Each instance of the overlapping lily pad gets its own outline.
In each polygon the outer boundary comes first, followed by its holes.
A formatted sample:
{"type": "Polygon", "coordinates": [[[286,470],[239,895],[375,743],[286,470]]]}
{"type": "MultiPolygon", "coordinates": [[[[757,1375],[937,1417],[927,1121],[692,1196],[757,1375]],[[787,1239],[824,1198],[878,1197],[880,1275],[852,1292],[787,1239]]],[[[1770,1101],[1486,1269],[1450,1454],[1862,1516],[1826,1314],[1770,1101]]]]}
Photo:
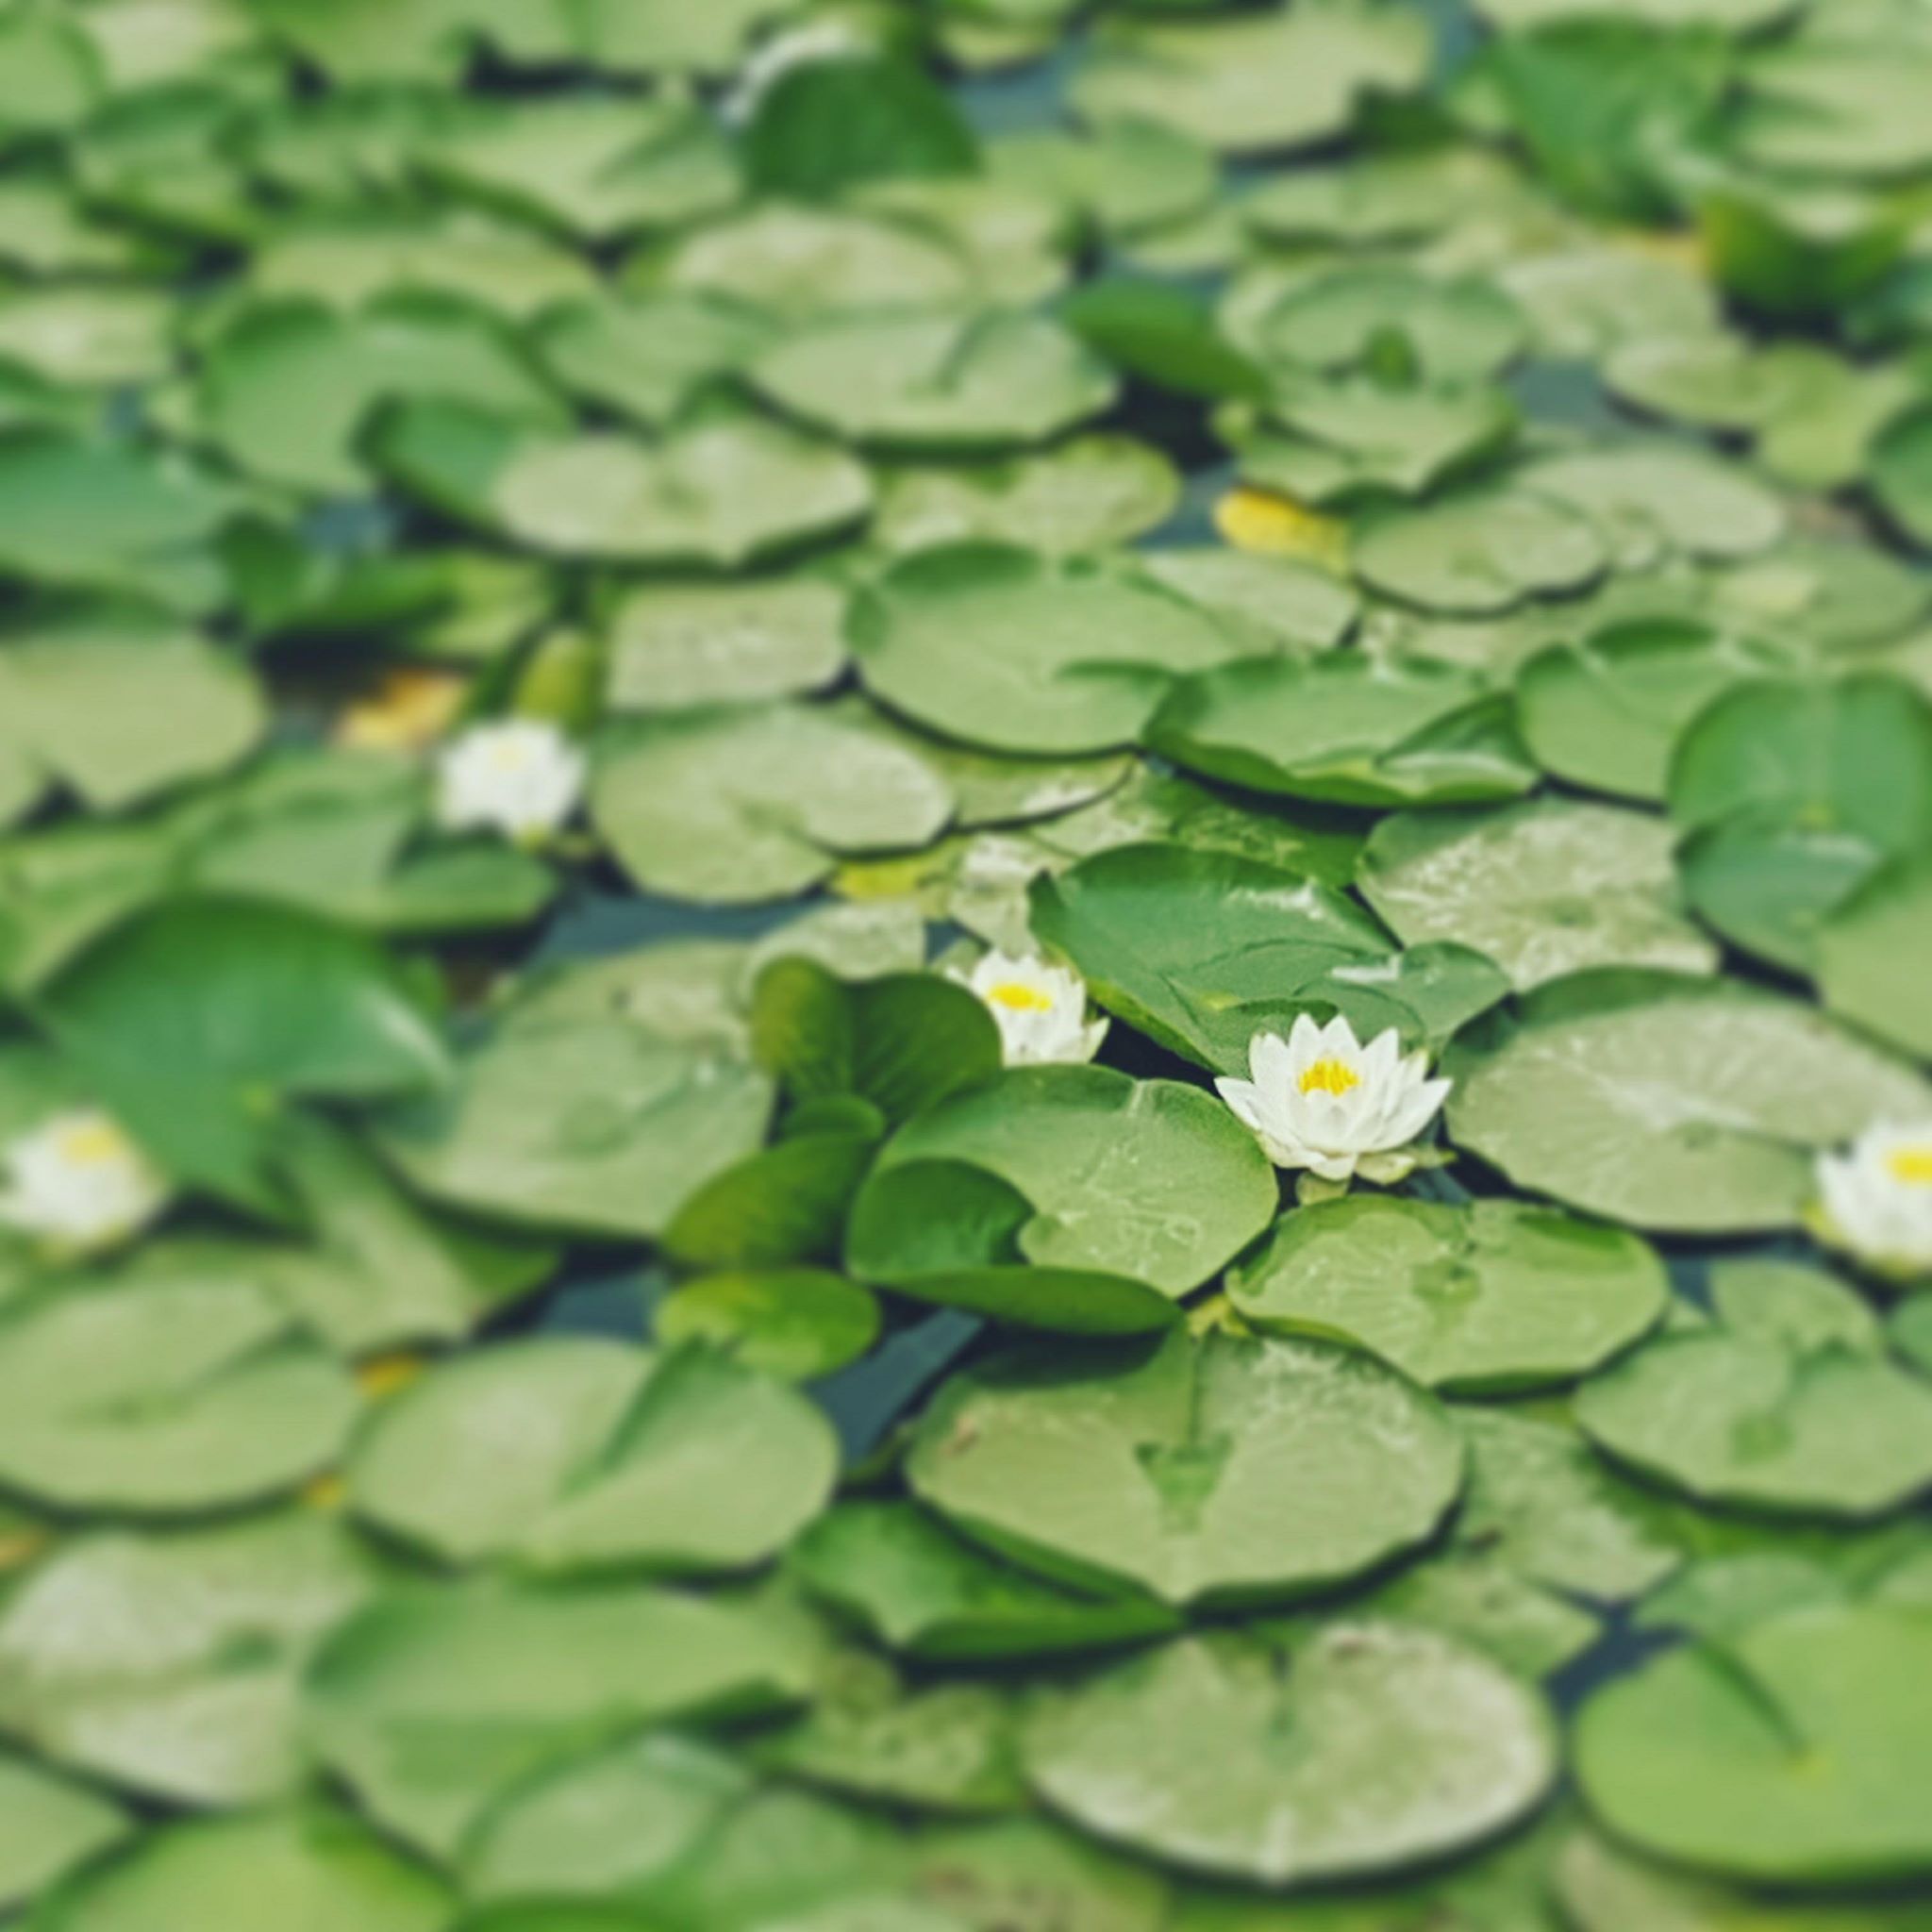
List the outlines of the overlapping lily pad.
{"type": "Polygon", "coordinates": [[[907,1469],[915,1492],[965,1531],[1053,1577],[1133,1587],[1172,1604],[1254,1602],[1332,1587],[1427,1539],[1459,1490],[1463,1453],[1448,1418],[1432,1399],[1381,1364],[1322,1341],[1192,1339],[1180,1332],[1162,1341],[1008,1357],[949,1381],[924,1417],[907,1469]]]}

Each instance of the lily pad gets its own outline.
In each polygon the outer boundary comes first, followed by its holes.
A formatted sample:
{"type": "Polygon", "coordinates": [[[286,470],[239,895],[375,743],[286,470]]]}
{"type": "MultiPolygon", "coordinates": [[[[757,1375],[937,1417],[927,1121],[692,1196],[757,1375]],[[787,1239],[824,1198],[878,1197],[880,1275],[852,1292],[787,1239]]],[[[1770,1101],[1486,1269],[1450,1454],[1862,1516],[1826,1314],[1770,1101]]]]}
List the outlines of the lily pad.
{"type": "Polygon", "coordinates": [[[1162,1326],[1174,1319],[1173,1304],[1207,1280],[1268,1224],[1278,1198],[1274,1174],[1252,1137],[1207,1092],[1174,1082],[1138,1082],[1106,1068],[1048,1066],[1018,1069],[910,1120],[885,1147],[856,1203],[846,1235],[847,1270],[861,1279],[1031,1325],[1106,1333],[1162,1326]]]}
{"type": "Polygon", "coordinates": [[[560,438],[462,404],[428,400],[395,406],[376,419],[367,446],[374,463],[405,492],[464,523],[558,558],[655,565],[738,565],[859,522],[871,506],[871,485],[863,468],[837,447],[756,417],[732,415],[678,425],[655,442],[612,431],[560,438]]]}
{"type": "Polygon", "coordinates": [[[772,1106],[772,1086],[763,1075],[708,1047],[668,1041],[620,1020],[536,1019],[503,1029],[458,1061],[451,1087],[384,1122],[383,1143],[409,1180],[432,1197],[486,1217],[632,1238],[658,1236],[694,1188],[760,1145],[772,1106]]]}
{"type": "Polygon", "coordinates": [[[909,749],[808,707],[776,704],[707,708],[638,722],[613,732],[600,747],[591,793],[591,815],[631,877],[644,890],[702,903],[742,904],[791,896],[829,875],[841,854],[925,844],[952,815],[952,796],[939,774],[909,749]]]}
{"type": "Polygon", "coordinates": [[[1224,661],[1239,653],[1239,641],[1203,610],[1142,579],[1073,565],[1056,566],[1021,549],[968,544],[926,553],[898,564],[859,598],[850,633],[861,676],[874,697],[930,729],[987,748],[1036,755],[1067,755],[1108,750],[1136,741],[1174,676],[1224,661]]]}
{"type": "Polygon", "coordinates": [[[855,1499],[841,1503],[807,1529],[793,1550],[791,1568],[809,1591],[895,1651],[926,1662],[972,1662],[1030,1657],[1097,1649],[1163,1633],[1176,1626],[1173,1612],[1138,1595],[1091,1595],[1060,1587],[1008,1564],[945,1528],[941,1521],[909,1502],[855,1499]]]}
{"type": "Polygon", "coordinates": [[[1716,982],[1655,972],[1606,968],[1551,982],[1465,1031],[1442,1066],[1457,1084],[1447,1106],[1450,1139],[1524,1186],[1593,1214],[1656,1231],[1717,1233],[1794,1226],[1813,1193],[1812,1158],[1882,1118],[1918,1118],[1932,1110],[1932,1095],[1910,1071],[1804,1006],[1734,981],[1716,982]]]}
{"type": "Polygon", "coordinates": [[[606,1341],[557,1337],[517,1343],[469,1356],[435,1371],[386,1406],[358,1441],[347,1473],[351,1504],[361,1518],[455,1564],[505,1557],[539,1573],[563,1574],[620,1568],[700,1572],[746,1568],[779,1551],[827,1500],[837,1465],[837,1443],[820,1412],[778,1384],[702,1347],[659,1356],[606,1341]]]}
{"type": "Polygon", "coordinates": [[[1028,1725],[1024,1747],[1028,1772],[1045,1800],[1092,1831],[1191,1869],[1275,1887],[1355,1876],[1424,1862],[1494,1837],[1537,1807],[1553,1781],[1557,1760],[1551,1722],[1537,1694],[1487,1657],[1432,1631],[1388,1623],[1333,1622],[1287,1651],[1236,1635],[1184,1640],[1047,1702],[1028,1725]],[[1297,1740],[1286,1762],[1278,1743],[1287,1735],[1297,1740]]]}
{"type": "Polygon", "coordinates": [[[1594,520],[1558,498],[1519,488],[1493,488],[1453,494],[1424,507],[1376,513],[1365,519],[1353,551],[1354,567],[1360,579],[1377,591],[1433,611],[1455,615],[1503,613],[1530,597],[1577,591],[1601,575],[1611,558],[1594,520]]]}
{"type": "Polygon", "coordinates": [[[309,1734],[322,1758],[380,1823],[410,1843],[446,1858],[492,1805],[535,1773],[595,1743],[654,1724],[762,1715],[798,1702],[809,1688],[806,1654],[797,1633],[752,1608],[626,1586],[540,1591],[482,1583],[401,1591],[377,1601],[337,1630],[308,1673],[306,1690],[309,1734]]]}
{"type": "Polygon", "coordinates": [[[1577,1771],[1591,1807],[1623,1837],[1654,1855],[1735,1877],[1804,1887],[1905,1882],[1932,1871],[1932,1831],[1917,1797],[1928,1774],[1927,1657],[1932,1654],[1932,1623],[1922,1609],[1863,1607],[1799,1610],[1755,1626],[1724,1643],[1675,1650],[1597,1693],[1582,1713],[1576,1738],[1577,1771]]]}
{"type": "Polygon", "coordinates": [[[865,1355],[878,1338],[882,1318],[876,1298],[861,1286],[823,1269],[775,1268],[709,1274],[683,1285],[657,1307],[653,1332],[666,1344],[701,1341],[727,1353],[750,1367],[782,1381],[801,1382],[820,1379],[865,1355]]]}
{"type": "Polygon", "coordinates": [[[1305,660],[1288,657],[1251,658],[1179,678],[1146,727],[1148,745],[1185,768],[1261,791],[1351,806],[1482,802],[1516,796],[1533,787],[1537,777],[1513,728],[1507,702],[1461,671],[1421,661],[1399,664],[1355,653],[1334,653],[1305,660]]]}
{"type": "Polygon", "coordinates": [[[963,1530],[1051,1576],[1089,1587],[1131,1585],[1169,1604],[1251,1604],[1329,1589],[1428,1539],[1460,1488],[1463,1454],[1454,1428],[1433,1399],[1372,1359],[1321,1341],[1192,1339],[1180,1330],[1163,1340],[1013,1355],[952,1378],[924,1414],[906,1469],[914,1492],[963,1530]]]}
{"type": "Polygon", "coordinates": [[[334,1357],[305,1335],[274,1294],[242,1281],[58,1289],[10,1304],[0,1315],[0,1484],[59,1507],[142,1515],[185,1513],[253,1502],[293,1488],[327,1466],[344,1446],[361,1406],[354,1384],[334,1357]]]}
{"type": "Polygon", "coordinates": [[[1393,1025],[1412,1044],[1439,1045],[1469,1019],[1504,996],[1508,982],[1490,960],[1458,945],[1424,945],[1404,955],[1354,902],[1315,880],[1228,853],[1174,844],[1129,844],[1082,860],[1058,877],[1036,880],[1031,896],[1032,931],[1072,960],[1101,1005],[1153,1040],[1217,1072],[1246,1074],[1250,1043],[1262,1031],[1287,1032],[1298,1012],[1344,1012],[1364,1041],[1393,1025]]]}
{"type": "Polygon", "coordinates": [[[294,1507],[209,1527],[136,1535],[96,1530],[68,1541],[16,1584],[0,1614],[0,1726],[54,1762],[145,1798],[197,1807],[262,1805],[297,1791],[308,1773],[299,1726],[298,1686],[308,1657],[326,1635],[368,1598],[382,1577],[375,1557],[326,1514],[294,1507]],[[85,1624],[74,1615],[76,1602],[90,1606],[85,1624]]]}
{"type": "Polygon", "coordinates": [[[133,1823],[126,1813],[82,1784],[24,1759],[0,1757],[0,1903],[11,1907],[31,1900],[38,1892],[130,1834],[133,1823]]]}
{"type": "Polygon", "coordinates": [[[811,691],[836,680],[846,661],[843,627],[848,598],[836,585],[809,576],[737,585],[694,584],[642,587],[629,592],[610,615],[608,702],[615,709],[654,711],[724,702],[749,702],[811,691]]]}
{"type": "Polygon", "coordinates": [[[172,1824],[85,1874],[48,1901],[42,1917],[49,1932],[154,1932],[207,1915],[268,1914],[280,1924],[354,1924],[361,1932],[445,1932],[457,1906],[447,1883],[428,1869],[404,1857],[346,1815],[317,1807],[172,1824]]]}
{"type": "Polygon", "coordinates": [[[1229,1297],[1244,1318],[1261,1330],[1333,1338],[1363,1346],[1425,1385],[1462,1394],[1503,1392],[1586,1374],[1644,1335],[1661,1318],[1669,1297],[1668,1277],[1649,1244],[1630,1234],[1513,1202],[1479,1201],[1463,1207],[1374,1194],[1303,1208],[1281,1222],[1268,1245],[1230,1275],[1229,1297]]]}
{"type": "Polygon", "coordinates": [[[1372,907],[1406,943],[1451,942],[1468,946],[1497,961],[1520,990],[1589,967],[1625,965],[1700,973],[1716,969],[1717,950],[1683,914],[1677,888],[1672,826],[1658,818],[1584,801],[1544,798],[1498,808],[1398,813],[1378,823],[1363,856],[1358,884],[1372,907]]]}
{"type": "Polygon", "coordinates": [[[1109,370],[1064,328],[1047,319],[992,310],[831,319],[791,333],[754,361],[749,378],[779,407],[802,420],[856,441],[886,448],[974,451],[1044,440],[1107,408],[1118,387],[1109,370]]]}

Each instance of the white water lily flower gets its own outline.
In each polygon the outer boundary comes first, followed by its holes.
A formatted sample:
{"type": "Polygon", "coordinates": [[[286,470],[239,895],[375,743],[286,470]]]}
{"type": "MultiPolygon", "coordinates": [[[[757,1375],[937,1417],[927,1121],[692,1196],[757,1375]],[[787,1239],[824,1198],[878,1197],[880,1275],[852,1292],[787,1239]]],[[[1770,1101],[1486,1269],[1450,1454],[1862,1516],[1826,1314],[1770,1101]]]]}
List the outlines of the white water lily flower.
{"type": "Polygon", "coordinates": [[[1427,1077],[1427,1057],[1420,1051],[1403,1057],[1397,1031],[1389,1028],[1363,1047],[1346,1018],[1339,1016],[1322,1026],[1307,1014],[1297,1017],[1287,1041],[1273,1033],[1257,1034],[1249,1047],[1251,1081],[1221,1077],[1214,1084],[1230,1109],[1256,1133],[1270,1158],[1282,1168],[1306,1169],[1328,1182],[1345,1182],[1357,1174],[1381,1184],[1400,1180],[1419,1163],[1411,1144],[1435,1116],[1454,1083],[1427,1077]]]}
{"type": "Polygon", "coordinates": [[[1817,1176],[1829,1239],[1884,1272],[1901,1274],[1932,1274],[1932,1121],[1913,1124],[1881,1124],[1866,1129],[1844,1153],[1820,1155],[1817,1176]]]}
{"type": "Polygon", "coordinates": [[[540,844],[558,831],[578,806],[588,774],[585,757],[553,723],[532,719],[512,719],[472,726],[443,749],[438,760],[437,821],[450,830],[492,829],[522,844],[540,844]]]}
{"type": "Polygon", "coordinates": [[[0,1220],[41,1241],[52,1251],[67,1255],[93,1253],[120,1244],[143,1229],[166,1205],[168,1189],[141,1150],[111,1117],[97,1109],[83,1108],[60,1113],[8,1145],[0,1157],[8,1186],[0,1195],[0,1220]]]}
{"type": "Polygon", "coordinates": [[[997,950],[986,954],[970,974],[952,975],[984,1001],[998,1025],[1008,1066],[1084,1062],[1093,1059],[1109,1027],[1106,1018],[1088,1023],[1086,987],[1075,974],[1036,958],[1014,957],[997,950]]]}
{"type": "Polygon", "coordinates": [[[762,42],[742,64],[733,87],[719,102],[720,116],[730,125],[742,126],[750,122],[763,99],[785,75],[797,68],[866,51],[866,43],[851,24],[837,20],[824,20],[777,33],[762,42]]]}

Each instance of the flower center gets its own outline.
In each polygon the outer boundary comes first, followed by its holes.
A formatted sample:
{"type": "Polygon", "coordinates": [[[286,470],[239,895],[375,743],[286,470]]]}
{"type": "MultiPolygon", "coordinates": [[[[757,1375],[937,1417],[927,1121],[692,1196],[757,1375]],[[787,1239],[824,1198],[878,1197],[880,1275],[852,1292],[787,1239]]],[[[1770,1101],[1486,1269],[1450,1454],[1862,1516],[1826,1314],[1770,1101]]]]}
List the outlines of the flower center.
{"type": "Polygon", "coordinates": [[[1318,1091],[1340,1096],[1347,1093],[1360,1085],[1360,1076],[1353,1067],[1340,1058],[1329,1057],[1311,1062],[1300,1074],[1300,1091],[1305,1094],[1318,1091]]]}
{"type": "Polygon", "coordinates": [[[500,740],[490,747],[489,763],[493,771],[507,775],[520,773],[528,768],[531,762],[530,747],[523,740],[500,740]]]}
{"type": "Polygon", "coordinates": [[[1897,1149],[1885,1158],[1885,1166],[1891,1178],[1907,1186],[1920,1187],[1932,1187],[1932,1144],[1917,1144],[1897,1149]]]}
{"type": "Polygon", "coordinates": [[[1054,1003],[1049,995],[1031,986],[1016,981],[1007,981],[991,986],[986,995],[989,1000],[1006,1008],[1018,1012],[1042,1012],[1051,1010],[1054,1003]]]}
{"type": "Polygon", "coordinates": [[[109,1122],[90,1122],[68,1129],[60,1135],[58,1144],[60,1157],[73,1167],[95,1168],[115,1164],[125,1156],[125,1141],[118,1127],[109,1122]]]}

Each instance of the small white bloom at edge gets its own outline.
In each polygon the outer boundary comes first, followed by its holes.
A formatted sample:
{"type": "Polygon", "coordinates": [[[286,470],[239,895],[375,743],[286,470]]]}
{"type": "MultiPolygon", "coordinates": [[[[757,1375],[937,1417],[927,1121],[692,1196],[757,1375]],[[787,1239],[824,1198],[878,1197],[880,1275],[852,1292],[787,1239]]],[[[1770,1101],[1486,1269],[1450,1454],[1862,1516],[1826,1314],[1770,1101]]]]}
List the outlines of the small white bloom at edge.
{"type": "Polygon", "coordinates": [[[586,758],[553,723],[532,719],[512,719],[471,726],[442,749],[437,761],[437,820],[448,830],[489,829],[525,844],[541,843],[559,830],[577,808],[587,780],[586,758]]]}
{"type": "Polygon", "coordinates": [[[112,1118],[98,1109],[84,1108],[59,1113],[9,1143],[0,1155],[8,1185],[0,1196],[0,1220],[61,1254],[86,1254],[114,1246],[135,1236],[158,1214],[168,1200],[168,1187],[140,1149],[112,1118]]]}
{"type": "Polygon", "coordinates": [[[1005,1062],[1009,1066],[1091,1061],[1105,1039],[1110,1022],[1104,1018],[1088,1023],[1086,987],[1077,974],[1039,958],[1011,956],[996,949],[980,959],[970,974],[955,972],[953,976],[983,1001],[999,1027],[1005,1062]]]}
{"type": "Polygon", "coordinates": [[[1358,1173],[1380,1184],[1401,1179],[1418,1164],[1412,1144],[1441,1108],[1453,1082],[1429,1078],[1425,1053],[1402,1054],[1398,1032],[1389,1028],[1363,1046],[1346,1017],[1338,1016],[1322,1026],[1307,1014],[1297,1017],[1286,1040],[1274,1033],[1257,1034],[1249,1044],[1250,1080],[1218,1078],[1215,1088],[1231,1109],[1256,1135],[1271,1159],[1282,1168],[1309,1170],[1327,1181],[1346,1182],[1358,1173]]]}
{"type": "Polygon", "coordinates": [[[1888,1272],[1906,1274],[1932,1274],[1932,1121],[1914,1124],[1880,1124],[1864,1130],[1844,1153],[1820,1155],[1816,1176],[1829,1238],[1857,1257],[1888,1272]]]}

